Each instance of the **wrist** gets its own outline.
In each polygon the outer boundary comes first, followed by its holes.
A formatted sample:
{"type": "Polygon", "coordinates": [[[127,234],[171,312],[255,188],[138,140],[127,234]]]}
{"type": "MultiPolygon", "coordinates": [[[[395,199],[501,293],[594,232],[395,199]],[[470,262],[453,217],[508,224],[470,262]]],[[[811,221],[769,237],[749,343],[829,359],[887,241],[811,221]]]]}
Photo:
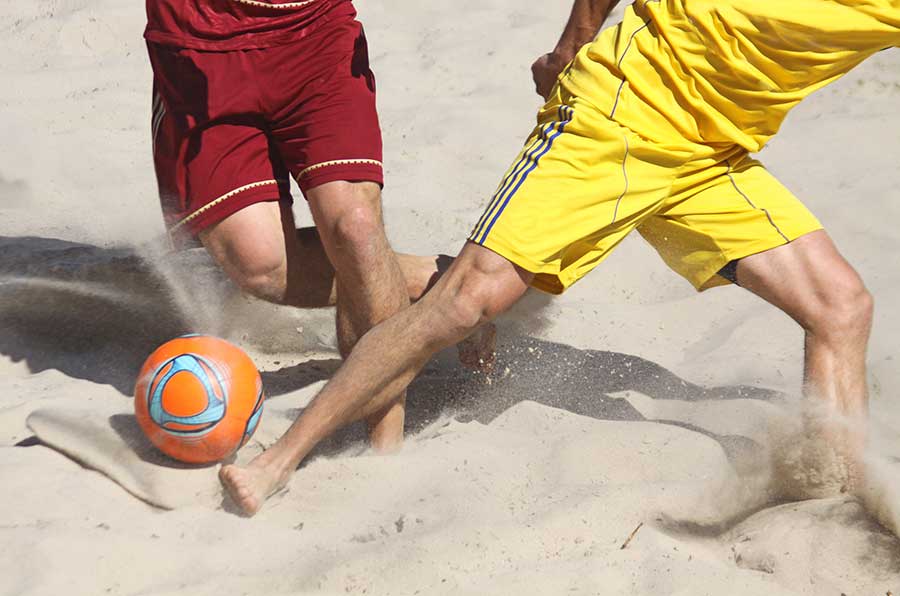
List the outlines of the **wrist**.
{"type": "Polygon", "coordinates": [[[564,66],[573,60],[577,52],[577,48],[570,47],[566,46],[567,47],[556,46],[548,55],[552,64],[564,66]]]}
{"type": "Polygon", "coordinates": [[[583,26],[577,26],[566,31],[563,36],[559,41],[551,54],[556,55],[569,61],[575,56],[582,46],[593,41],[597,32],[595,28],[583,26]]]}

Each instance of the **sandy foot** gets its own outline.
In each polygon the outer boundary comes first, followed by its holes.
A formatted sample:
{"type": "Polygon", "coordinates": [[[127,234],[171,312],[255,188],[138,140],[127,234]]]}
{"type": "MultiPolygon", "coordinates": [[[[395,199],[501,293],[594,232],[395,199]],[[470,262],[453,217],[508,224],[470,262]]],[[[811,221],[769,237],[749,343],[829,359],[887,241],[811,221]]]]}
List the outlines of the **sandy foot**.
{"type": "Polygon", "coordinates": [[[479,328],[471,335],[457,345],[460,363],[471,370],[487,373],[492,372],[496,357],[495,351],[496,343],[496,326],[490,322],[479,328]]]}
{"type": "Polygon", "coordinates": [[[219,472],[220,481],[235,504],[248,516],[253,516],[259,511],[266,499],[285,484],[285,478],[262,465],[252,462],[247,466],[227,465],[222,467],[219,472]]]}

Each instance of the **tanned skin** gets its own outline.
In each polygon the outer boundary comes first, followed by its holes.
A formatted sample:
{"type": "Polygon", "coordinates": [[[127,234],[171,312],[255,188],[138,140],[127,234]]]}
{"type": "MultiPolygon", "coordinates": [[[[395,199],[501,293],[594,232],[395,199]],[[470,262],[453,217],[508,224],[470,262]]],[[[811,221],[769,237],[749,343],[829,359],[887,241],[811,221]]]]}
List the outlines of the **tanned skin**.
{"type": "MultiPolygon", "coordinates": [[[[528,289],[534,275],[481,245],[468,242],[446,272],[420,301],[379,324],[362,336],[343,365],[282,437],[245,467],[230,465],[222,467],[219,477],[232,498],[249,516],[257,512],[270,494],[284,486],[300,463],[321,440],[348,423],[377,414],[390,405],[436,352],[458,342],[513,305],[528,289]]],[[[816,231],[778,248],[741,259],[737,266],[737,282],[792,317],[805,331],[805,384],[808,395],[842,418],[856,422],[849,425],[835,424],[826,429],[836,449],[847,451],[847,445],[859,445],[867,410],[865,356],[872,316],[872,299],[858,275],[839,253],[825,231],[816,231]]],[[[546,97],[559,74],[581,45],[593,38],[615,3],[610,0],[576,0],[568,23],[555,49],[537,60],[532,67],[537,92],[546,97]]]]}
{"type": "MultiPolygon", "coordinates": [[[[250,205],[201,233],[199,237],[207,250],[236,284],[248,293],[266,301],[303,308],[337,307],[337,337],[342,356],[346,356],[361,334],[374,324],[423,295],[446,268],[450,257],[395,254],[386,242],[381,221],[379,188],[373,183],[331,183],[309,190],[308,197],[317,227],[296,229],[290,206],[284,203],[266,202],[250,205]],[[341,232],[340,227],[352,229],[350,233],[341,232]]],[[[403,440],[403,396],[399,394],[397,400],[383,411],[372,413],[367,419],[372,446],[381,453],[396,450],[403,440]]],[[[493,364],[494,329],[490,326],[459,343],[460,361],[469,368],[485,371],[493,364]]]]}

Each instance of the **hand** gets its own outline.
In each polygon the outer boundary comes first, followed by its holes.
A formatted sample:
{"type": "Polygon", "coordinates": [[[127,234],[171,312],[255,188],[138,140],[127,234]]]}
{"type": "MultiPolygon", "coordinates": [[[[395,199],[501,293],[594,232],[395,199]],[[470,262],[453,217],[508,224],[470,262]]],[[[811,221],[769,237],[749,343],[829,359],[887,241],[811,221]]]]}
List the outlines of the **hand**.
{"type": "Polygon", "coordinates": [[[559,75],[569,62],[570,60],[555,52],[551,52],[543,55],[534,62],[531,68],[536,91],[540,96],[547,100],[557,80],[559,75]]]}

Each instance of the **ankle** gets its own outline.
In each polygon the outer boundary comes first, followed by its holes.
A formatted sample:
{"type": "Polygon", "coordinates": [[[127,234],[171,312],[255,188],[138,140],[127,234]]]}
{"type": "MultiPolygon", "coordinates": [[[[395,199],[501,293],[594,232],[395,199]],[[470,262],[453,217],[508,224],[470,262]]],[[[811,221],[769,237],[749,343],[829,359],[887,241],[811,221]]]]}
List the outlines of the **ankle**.
{"type": "Polygon", "coordinates": [[[268,476],[275,477],[281,479],[287,478],[296,467],[289,464],[292,463],[282,455],[277,447],[271,447],[260,454],[250,462],[249,467],[255,468],[268,476]]]}

